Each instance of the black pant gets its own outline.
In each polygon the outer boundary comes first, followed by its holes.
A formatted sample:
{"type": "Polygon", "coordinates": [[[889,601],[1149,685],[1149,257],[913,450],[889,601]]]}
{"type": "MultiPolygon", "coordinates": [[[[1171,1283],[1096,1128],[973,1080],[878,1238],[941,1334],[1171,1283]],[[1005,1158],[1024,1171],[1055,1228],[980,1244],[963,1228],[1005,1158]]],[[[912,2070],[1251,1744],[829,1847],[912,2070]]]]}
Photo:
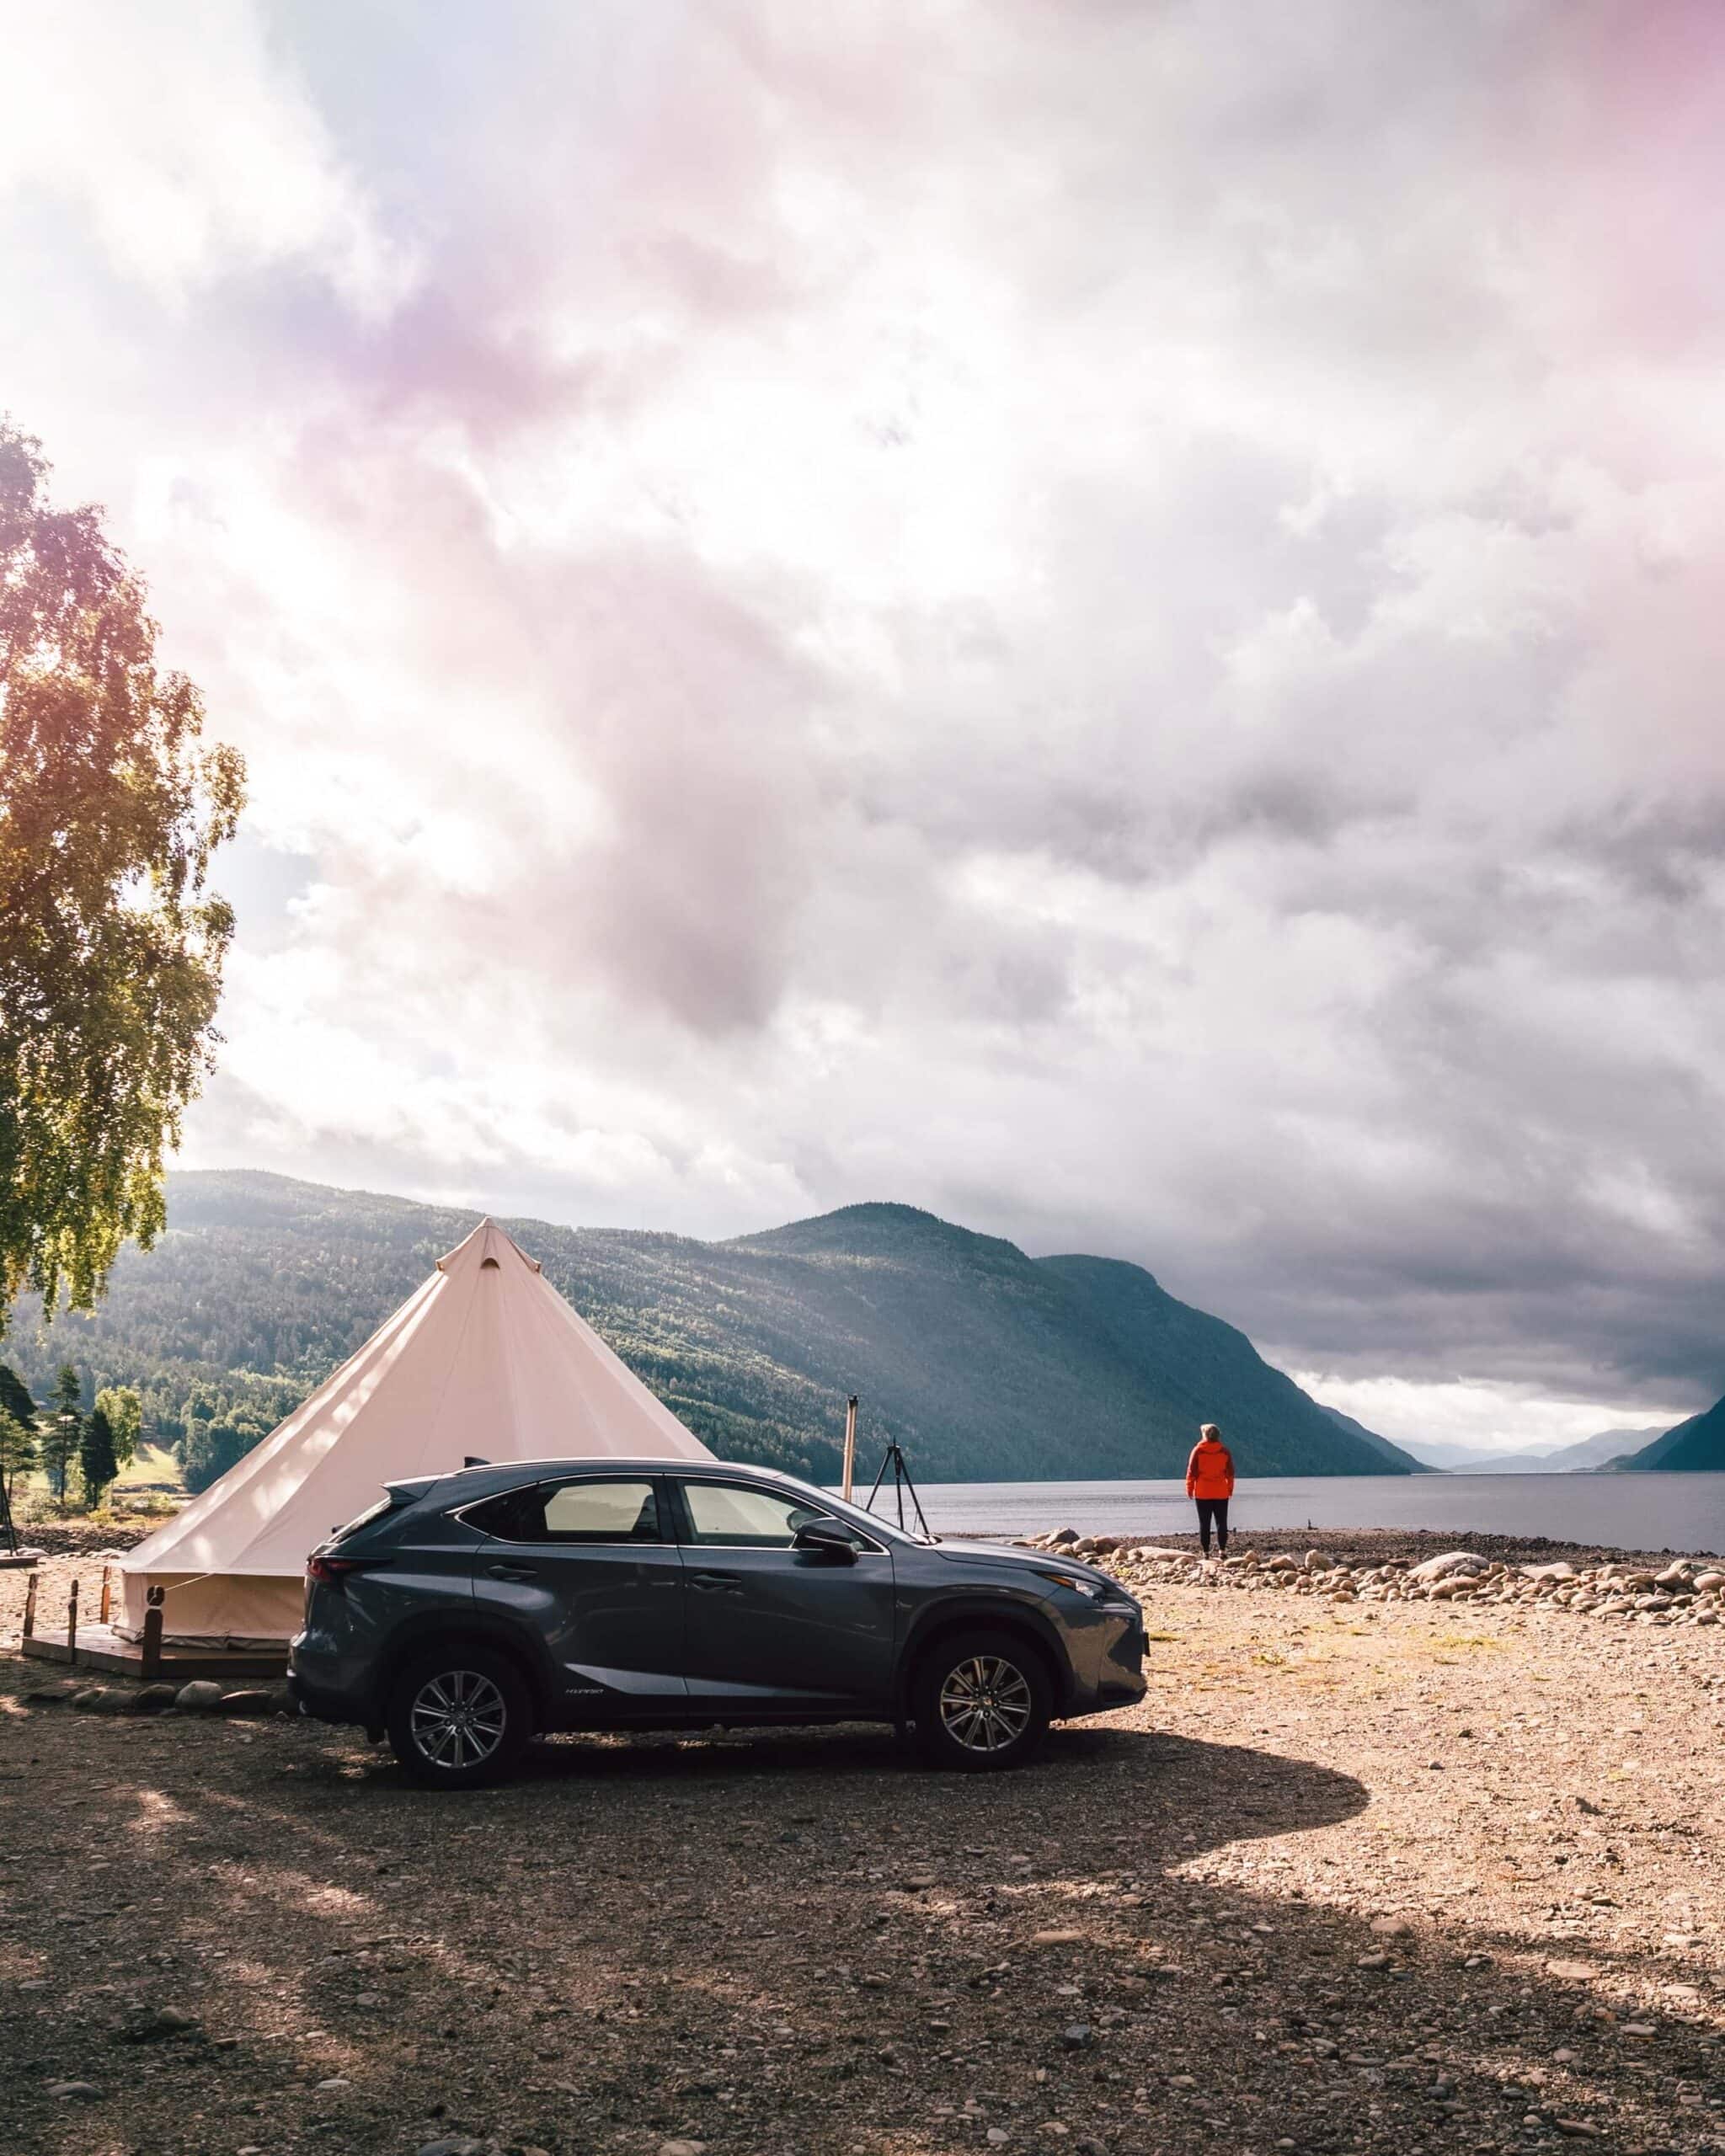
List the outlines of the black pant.
{"type": "Polygon", "coordinates": [[[1207,1499],[1199,1497],[1196,1500],[1199,1531],[1204,1556],[1208,1556],[1210,1552],[1212,1524],[1215,1528],[1220,1553],[1226,1555],[1228,1534],[1227,1519],[1228,1499],[1207,1499]]]}

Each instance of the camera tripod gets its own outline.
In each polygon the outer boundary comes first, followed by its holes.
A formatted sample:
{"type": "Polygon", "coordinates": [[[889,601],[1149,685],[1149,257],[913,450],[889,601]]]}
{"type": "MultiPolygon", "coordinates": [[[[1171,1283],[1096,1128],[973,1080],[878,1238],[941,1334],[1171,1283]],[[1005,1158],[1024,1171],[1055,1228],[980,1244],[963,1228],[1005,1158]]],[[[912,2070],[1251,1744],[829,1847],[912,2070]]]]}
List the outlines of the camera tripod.
{"type": "Polygon", "coordinates": [[[890,1468],[900,1528],[908,1532],[905,1513],[905,1500],[908,1496],[911,1515],[920,1533],[929,1540],[934,1540],[925,1515],[900,1444],[895,1438],[888,1439],[881,1464],[862,1509],[873,1512],[875,1498],[890,1468]]]}

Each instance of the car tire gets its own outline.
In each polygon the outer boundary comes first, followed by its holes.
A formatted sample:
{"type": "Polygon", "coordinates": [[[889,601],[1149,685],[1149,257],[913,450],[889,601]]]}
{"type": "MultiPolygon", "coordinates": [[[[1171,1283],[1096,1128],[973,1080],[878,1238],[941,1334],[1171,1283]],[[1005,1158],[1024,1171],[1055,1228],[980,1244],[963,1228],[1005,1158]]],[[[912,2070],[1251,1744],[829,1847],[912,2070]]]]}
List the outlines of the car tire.
{"type": "Polygon", "coordinates": [[[911,1694],[919,1746],[932,1765],[963,1771],[985,1772],[1012,1767],[1034,1756],[1046,1732],[1053,1706],[1050,1682],[1042,1656],[1012,1632],[981,1629],[948,1636],[924,1655],[918,1667],[911,1694]]]}
{"type": "Polygon", "coordinates": [[[528,1688],[513,1662],[488,1648],[456,1644],[416,1656],[398,1677],[391,1690],[387,1718],[387,1735],[398,1761],[413,1778],[428,1786],[453,1790],[484,1786],[505,1779],[517,1765],[532,1732],[528,1688]]]}

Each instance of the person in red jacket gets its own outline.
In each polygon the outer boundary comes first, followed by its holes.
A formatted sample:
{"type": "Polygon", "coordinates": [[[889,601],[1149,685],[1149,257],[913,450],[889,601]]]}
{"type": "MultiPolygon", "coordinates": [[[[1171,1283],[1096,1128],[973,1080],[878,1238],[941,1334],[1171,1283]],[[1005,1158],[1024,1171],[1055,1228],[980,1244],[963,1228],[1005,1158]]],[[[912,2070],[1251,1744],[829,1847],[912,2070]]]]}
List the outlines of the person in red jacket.
{"type": "Polygon", "coordinates": [[[1220,1555],[1225,1556],[1227,1544],[1227,1508],[1236,1482],[1231,1455],[1222,1443],[1218,1426],[1208,1422],[1201,1426],[1199,1440],[1189,1456],[1186,1476],[1187,1495],[1196,1501],[1203,1557],[1208,1561],[1214,1524],[1220,1555]]]}

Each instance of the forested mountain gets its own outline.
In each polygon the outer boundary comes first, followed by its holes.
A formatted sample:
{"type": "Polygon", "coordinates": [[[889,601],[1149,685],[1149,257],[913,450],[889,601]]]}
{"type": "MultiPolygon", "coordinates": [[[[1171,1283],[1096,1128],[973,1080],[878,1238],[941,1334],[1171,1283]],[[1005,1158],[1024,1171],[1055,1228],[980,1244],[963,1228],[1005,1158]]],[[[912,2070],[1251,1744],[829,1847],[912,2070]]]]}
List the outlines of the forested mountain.
{"type": "MultiPolygon", "coordinates": [[[[863,1396],[861,1456],[871,1467],[889,1433],[905,1444],[916,1474],[931,1480],[1178,1475],[1202,1418],[1220,1422],[1245,1475],[1414,1472],[1407,1455],[1330,1414],[1260,1358],[1243,1333],[1168,1296],[1141,1267],[1080,1256],[1033,1260],[1007,1241],[976,1235],[906,1206],[869,1203],[722,1244],[636,1230],[574,1230],[525,1219],[505,1224],[554,1283],[649,1385],[720,1453],[830,1478],[836,1473],[847,1393],[863,1396]]],[[[153,1252],[125,1251],[93,1318],[60,1317],[44,1338],[28,1305],[17,1312],[6,1353],[39,1390],[67,1359],[99,1384],[137,1385],[150,1424],[168,1435],[216,1422],[260,1434],[354,1350],[475,1222],[473,1214],[251,1173],[184,1173],[169,1178],[169,1228],[153,1252]]]]}
{"type": "Polygon", "coordinates": [[[1725,1398],[1701,1414],[1690,1418],[1670,1429],[1639,1450],[1611,1462],[1614,1470],[1725,1471],[1725,1398]]]}

